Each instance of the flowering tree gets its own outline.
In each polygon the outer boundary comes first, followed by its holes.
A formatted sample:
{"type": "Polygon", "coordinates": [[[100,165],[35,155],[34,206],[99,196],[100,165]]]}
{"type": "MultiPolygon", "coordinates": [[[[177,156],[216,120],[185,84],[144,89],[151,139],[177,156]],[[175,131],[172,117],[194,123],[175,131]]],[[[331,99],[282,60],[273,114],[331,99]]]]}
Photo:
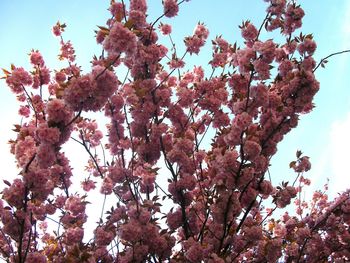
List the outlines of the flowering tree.
{"type": "Polygon", "coordinates": [[[84,74],[75,61],[75,53],[71,43],[63,39],[65,24],[57,23],[52,30],[61,43],[60,59],[68,62],[66,67],[52,71],[48,69],[39,51],[32,50],[29,58],[33,68],[31,72],[13,65],[10,70],[4,70],[6,83],[16,95],[20,105],[19,113],[23,118],[22,124],[15,126],[17,137],[9,142],[20,172],[12,182],[6,181],[0,202],[0,253],[7,262],[255,262],[345,262],[350,260],[350,192],[346,191],[333,201],[329,201],[325,193],[318,190],[308,204],[299,197],[303,187],[311,182],[302,174],[312,168],[308,158],[298,151],[295,160],[289,164],[297,174],[294,183],[283,182],[278,186],[273,186],[267,174],[270,160],[277,150],[277,145],[289,131],[297,126],[300,115],[311,111],[313,98],[320,87],[313,72],[327,60],[317,64],[312,56],[316,48],[312,35],[294,34],[295,30],[301,27],[304,11],[294,1],[267,0],[267,15],[259,27],[246,20],[240,27],[244,41],[243,47],[231,44],[220,36],[212,40],[213,52],[210,63],[212,70],[208,75],[200,65],[185,72],[185,60],[198,53],[205,44],[209,33],[204,24],[197,24],[193,34],[184,39],[186,53],[178,54],[174,42],[169,49],[158,42],[159,34],[170,37],[172,26],[159,22],[164,17],[173,17],[178,14],[179,6],[187,1],[163,0],[164,12],[154,23],[147,22],[147,6],[145,0],[130,0],[129,4],[112,0],[109,10],[112,15],[105,26],[100,26],[96,36],[97,42],[103,46],[102,56],[93,58],[91,72],[84,74]],[[80,184],[86,195],[72,192],[72,168],[61,147],[66,143],[75,141],[90,155],[86,168],[89,176],[80,184]],[[102,208],[102,214],[90,240],[83,237],[89,229],[85,229],[87,197],[97,186],[102,196],[114,196],[114,206],[109,209],[102,208]],[[90,111],[103,113],[108,120],[106,135],[101,131],[96,120],[89,118],[90,111]],[[274,213],[288,206],[294,198],[296,206],[296,215],[282,214],[280,219],[273,217],[274,213]],[[262,30],[280,32],[283,42],[278,44],[273,39],[263,40],[260,35],[262,30]],[[48,220],[54,220],[58,227],[51,232],[48,220]],[[125,69],[125,76],[117,76],[116,68],[125,69]]]}

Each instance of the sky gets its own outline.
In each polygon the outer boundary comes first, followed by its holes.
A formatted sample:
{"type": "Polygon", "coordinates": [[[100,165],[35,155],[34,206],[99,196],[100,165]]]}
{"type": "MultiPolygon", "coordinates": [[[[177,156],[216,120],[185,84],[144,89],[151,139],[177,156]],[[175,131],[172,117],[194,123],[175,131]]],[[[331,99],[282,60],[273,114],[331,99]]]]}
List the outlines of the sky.
{"type": "MultiPolygon", "coordinates": [[[[283,181],[294,181],[295,175],[288,164],[295,159],[295,151],[300,150],[311,158],[312,168],[305,176],[311,179],[313,185],[307,193],[311,193],[313,189],[321,189],[329,177],[329,194],[334,197],[338,192],[349,188],[349,171],[348,167],[350,143],[350,96],[349,85],[350,53],[331,58],[325,69],[319,68],[315,74],[321,84],[321,88],[315,99],[316,108],[310,114],[302,116],[298,127],[286,136],[272,162],[270,172],[274,184],[283,181]]],[[[96,45],[94,36],[97,25],[104,25],[109,15],[107,9],[109,0],[63,0],[57,1],[27,0],[0,0],[0,68],[10,69],[11,63],[30,69],[27,55],[31,49],[37,49],[41,51],[48,66],[53,70],[63,66],[56,60],[59,49],[59,42],[51,32],[52,26],[58,21],[68,24],[63,38],[71,40],[76,50],[77,61],[87,73],[89,69],[89,62],[94,54],[100,54],[100,47],[96,45]]],[[[209,38],[221,35],[230,42],[242,42],[238,26],[242,21],[249,19],[258,26],[264,18],[266,5],[262,0],[193,0],[183,4],[180,8],[179,16],[171,20],[165,19],[161,22],[173,24],[173,38],[179,49],[183,49],[183,37],[191,34],[198,21],[205,23],[211,32],[209,38]]],[[[315,56],[317,61],[332,53],[350,48],[350,1],[344,0],[331,1],[326,0],[310,1],[299,1],[306,12],[302,33],[313,33],[318,46],[315,56]]],[[[17,174],[13,158],[9,153],[7,141],[16,135],[11,131],[13,124],[20,122],[17,112],[18,108],[15,98],[6,86],[4,81],[0,81],[0,110],[1,114],[0,131],[0,158],[2,166],[0,177],[8,180],[17,174]]],[[[152,22],[162,13],[161,0],[149,0],[149,18],[152,22]]],[[[207,45],[199,57],[191,56],[191,64],[206,65],[210,59],[211,46],[207,45]]],[[[80,155],[73,152],[73,162],[79,162],[80,155]]],[[[263,34],[262,37],[274,37],[263,34]]]]}

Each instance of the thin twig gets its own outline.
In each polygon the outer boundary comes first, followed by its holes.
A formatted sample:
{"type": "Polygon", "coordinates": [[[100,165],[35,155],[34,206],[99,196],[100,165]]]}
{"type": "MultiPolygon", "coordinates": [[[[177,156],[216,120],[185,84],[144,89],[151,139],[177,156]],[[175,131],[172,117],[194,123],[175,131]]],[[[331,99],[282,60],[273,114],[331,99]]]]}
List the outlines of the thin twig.
{"type": "Polygon", "coordinates": [[[315,68],[313,70],[314,73],[328,58],[329,58],[333,56],[338,55],[345,53],[349,53],[350,51],[350,49],[346,50],[338,52],[333,53],[329,55],[324,58],[322,58],[315,68]]]}

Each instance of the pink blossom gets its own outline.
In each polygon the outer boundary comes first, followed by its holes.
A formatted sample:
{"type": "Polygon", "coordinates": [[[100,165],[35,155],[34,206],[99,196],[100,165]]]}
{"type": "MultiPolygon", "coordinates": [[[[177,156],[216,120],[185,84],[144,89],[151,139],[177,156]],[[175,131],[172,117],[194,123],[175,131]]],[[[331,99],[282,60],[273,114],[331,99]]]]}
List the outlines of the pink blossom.
{"type": "Polygon", "coordinates": [[[234,118],[233,126],[238,128],[239,130],[243,130],[248,127],[248,126],[252,121],[252,117],[246,112],[242,112],[241,114],[237,115],[235,119],[234,118]]]}
{"type": "Polygon", "coordinates": [[[72,214],[72,215],[76,216],[85,212],[85,208],[86,204],[80,197],[76,196],[70,196],[65,202],[65,208],[71,212],[72,214]]]}
{"type": "Polygon", "coordinates": [[[191,54],[193,53],[198,54],[200,50],[201,47],[204,46],[205,42],[205,40],[201,38],[196,37],[198,36],[194,36],[192,37],[187,37],[185,40],[185,44],[187,48],[187,51],[191,54]]]}
{"type": "Polygon", "coordinates": [[[51,144],[45,143],[41,143],[37,149],[37,152],[36,159],[38,162],[39,166],[43,168],[47,168],[54,164],[56,160],[56,154],[54,148],[51,144]]]}
{"type": "Polygon", "coordinates": [[[69,245],[73,245],[81,242],[83,238],[84,234],[84,229],[83,229],[79,227],[73,227],[75,228],[70,228],[66,230],[65,235],[67,244],[69,245]]]}
{"type": "Polygon", "coordinates": [[[85,181],[81,182],[82,187],[84,191],[89,192],[89,191],[94,189],[96,188],[95,183],[94,181],[87,179],[89,180],[83,180],[85,181]]]}
{"type": "Polygon", "coordinates": [[[98,32],[97,30],[96,37],[96,41],[98,44],[102,44],[106,37],[106,33],[104,31],[100,30],[98,32]]]}
{"type": "Polygon", "coordinates": [[[267,11],[272,12],[270,13],[277,16],[281,16],[285,9],[286,5],[286,0],[272,0],[268,2],[270,2],[270,6],[268,7],[267,11]]]}
{"type": "Polygon", "coordinates": [[[168,213],[167,216],[167,223],[170,228],[174,230],[181,226],[182,222],[182,217],[181,210],[177,209],[176,211],[172,213],[168,213]]]}
{"type": "Polygon", "coordinates": [[[140,28],[144,27],[147,23],[146,21],[146,17],[145,13],[141,12],[142,11],[131,10],[129,13],[129,19],[131,19],[132,20],[134,25],[136,28],[140,28]]]}
{"type": "Polygon", "coordinates": [[[169,67],[170,69],[183,68],[185,65],[184,61],[179,59],[175,59],[171,60],[168,64],[169,64],[169,67]]]}
{"type": "Polygon", "coordinates": [[[31,263],[45,263],[47,262],[47,258],[42,253],[38,252],[31,252],[27,254],[26,262],[31,263]]]}
{"type": "Polygon", "coordinates": [[[230,44],[224,39],[220,36],[215,38],[215,44],[219,47],[221,52],[228,52],[230,47],[230,44]]]}
{"type": "Polygon", "coordinates": [[[253,46],[253,49],[257,51],[261,56],[261,60],[265,62],[266,63],[272,63],[273,59],[274,59],[275,55],[276,44],[271,40],[268,40],[264,42],[256,41],[253,46]]]}
{"type": "Polygon", "coordinates": [[[287,255],[294,257],[297,257],[299,252],[299,247],[297,243],[293,243],[289,244],[286,248],[286,251],[287,255]]]}
{"type": "Polygon", "coordinates": [[[27,118],[30,116],[30,111],[31,113],[29,106],[27,105],[23,105],[25,106],[20,106],[20,108],[18,112],[19,114],[20,115],[27,118]]]}
{"type": "Polygon", "coordinates": [[[92,68],[92,73],[78,78],[74,78],[64,92],[64,99],[70,107],[76,111],[84,110],[88,111],[89,110],[96,111],[100,109],[106,102],[108,97],[111,96],[118,86],[118,81],[115,75],[110,71],[100,66],[96,66],[92,68]]]}
{"type": "Polygon", "coordinates": [[[58,82],[64,82],[66,80],[66,76],[65,72],[61,71],[57,71],[59,72],[56,72],[55,76],[55,80],[58,82]]]}
{"type": "Polygon", "coordinates": [[[306,58],[305,58],[302,63],[302,66],[305,71],[311,71],[315,68],[316,64],[316,61],[310,56],[306,58]]]}
{"type": "Polygon", "coordinates": [[[293,40],[289,42],[282,46],[282,47],[285,52],[285,53],[289,54],[293,54],[295,51],[297,47],[298,43],[294,40],[293,40]]]}
{"type": "Polygon", "coordinates": [[[264,250],[265,250],[266,258],[268,262],[276,262],[282,255],[281,248],[282,244],[282,240],[277,238],[275,239],[269,240],[266,244],[264,250]]]}
{"type": "Polygon", "coordinates": [[[6,82],[13,92],[18,94],[22,92],[23,92],[23,86],[27,86],[32,84],[33,81],[32,78],[27,71],[26,71],[21,67],[19,68],[14,68],[9,76],[6,77],[6,82]]]}
{"type": "Polygon", "coordinates": [[[274,235],[280,238],[284,238],[287,233],[287,231],[284,225],[280,224],[276,224],[276,226],[274,228],[274,235]]]}
{"type": "Polygon", "coordinates": [[[140,11],[144,13],[147,11],[147,4],[145,0],[131,0],[130,3],[130,10],[135,10],[140,11]]]}
{"type": "Polygon", "coordinates": [[[276,48],[275,51],[275,58],[276,62],[280,62],[279,63],[283,60],[287,58],[287,54],[285,50],[282,48],[276,48]]]}
{"type": "Polygon", "coordinates": [[[35,155],[36,149],[36,144],[33,137],[29,136],[27,136],[21,140],[17,142],[14,148],[14,153],[19,166],[24,167],[31,159],[35,155]]]}
{"type": "MultiPolygon", "coordinates": [[[[244,49],[238,50],[234,56],[233,57],[233,63],[238,66],[239,66],[240,73],[244,74],[251,71],[252,69],[252,62],[256,57],[256,52],[251,48],[246,48],[244,49]]],[[[260,60],[255,60],[254,63],[262,63],[260,62],[262,61],[258,62],[260,60]]],[[[263,63],[262,66],[267,63],[261,62],[263,63]]],[[[262,70],[266,72],[266,69],[262,68],[264,69],[262,70]]],[[[259,65],[256,66],[259,67],[259,65]]]]}
{"type": "Polygon", "coordinates": [[[114,186],[113,182],[109,177],[105,177],[102,184],[100,191],[100,193],[107,195],[108,195],[112,194],[114,186]]]}
{"type": "Polygon", "coordinates": [[[267,63],[261,60],[257,60],[253,62],[254,68],[254,69],[258,74],[259,79],[262,80],[269,79],[270,75],[270,65],[267,63]]]}
{"type": "Polygon", "coordinates": [[[224,67],[227,62],[227,58],[228,58],[226,53],[215,53],[213,54],[213,58],[210,62],[210,64],[214,67],[224,67]]]}
{"type": "Polygon", "coordinates": [[[164,8],[164,12],[165,16],[170,18],[176,16],[179,10],[177,2],[177,0],[164,0],[163,3],[164,8]]]}
{"type": "Polygon", "coordinates": [[[61,31],[59,27],[56,25],[52,28],[52,30],[54,35],[56,36],[60,36],[61,35],[61,31]]]}
{"type": "Polygon", "coordinates": [[[95,237],[95,241],[98,246],[105,246],[109,245],[112,240],[114,239],[115,235],[116,234],[111,231],[108,231],[106,228],[102,227],[97,227],[95,231],[94,230],[95,237]]]}
{"type": "MultiPolygon", "coordinates": [[[[310,202],[297,197],[310,182],[301,175],[275,186],[268,175],[268,169],[281,141],[296,126],[301,115],[312,110],[314,97],[319,88],[314,72],[316,63],[313,57],[316,45],[311,35],[292,34],[302,23],[304,12],[294,1],[268,0],[267,15],[261,30],[265,39],[270,39],[266,31],[280,29],[282,37],[261,41],[258,30],[249,20],[241,25],[244,46],[240,47],[218,36],[212,41],[213,55],[209,64],[213,69],[207,73],[201,65],[184,69],[186,56],[199,53],[208,39],[209,31],[203,24],[198,24],[191,36],[185,38],[185,54],[179,57],[181,49],[170,38],[169,50],[161,37],[169,38],[172,28],[159,20],[177,15],[181,1],[163,0],[163,14],[149,22],[146,0],[130,0],[126,7],[123,1],[111,0],[109,11],[113,15],[97,33],[97,42],[102,43],[105,53],[93,58],[91,71],[84,73],[75,62],[75,51],[71,43],[60,37],[66,26],[57,22],[53,33],[59,37],[61,48],[59,59],[69,62],[65,67],[55,70],[53,80],[39,51],[32,51],[29,58],[33,69],[31,73],[11,65],[11,71],[4,70],[6,81],[20,103],[20,115],[27,117],[14,128],[15,136],[9,143],[18,168],[17,177],[11,181],[4,180],[0,208],[0,256],[9,261],[47,262],[149,262],[205,262],[214,263],[235,262],[322,261],[341,262],[349,258],[350,191],[343,192],[333,201],[329,200],[326,192],[317,191],[310,202]],[[86,212],[87,198],[87,192],[98,186],[102,195],[113,195],[111,208],[107,199],[93,220],[98,220],[91,240],[83,240],[88,229],[83,228],[88,219],[86,212]],[[79,179],[73,177],[74,170],[64,152],[68,149],[64,145],[73,131],[73,137],[90,158],[85,166],[85,174],[79,179]],[[101,112],[107,120],[106,129],[93,120],[95,114],[88,111],[101,112]],[[285,213],[278,219],[279,210],[291,204],[293,199],[294,213],[285,213]],[[47,223],[51,216],[58,224],[56,228],[47,223]],[[82,190],[72,185],[80,181],[82,190]],[[123,84],[117,79],[118,75],[123,75],[123,84]],[[263,209],[272,202],[273,208],[263,209]],[[155,30],[159,22],[159,31],[155,30]]],[[[298,173],[303,173],[312,168],[308,158],[297,153],[297,159],[289,165],[298,173]]]]}
{"type": "Polygon", "coordinates": [[[264,180],[260,185],[260,191],[263,195],[268,196],[272,193],[273,189],[273,187],[270,181],[264,180]]]}
{"type": "Polygon", "coordinates": [[[50,80],[50,72],[48,68],[44,66],[45,67],[40,68],[40,70],[36,72],[36,73],[33,77],[33,82],[32,87],[35,88],[39,88],[41,85],[41,87],[44,85],[49,84],[50,80]]]}
{"type": "Polygon", "coordinates": [[[306,171],[305,172],[311,169],[311,164],[309,160],[309,158],[308,156],[304,156],[302,157],[298,160],[296,165],[293,166],[293,169],[297,172],[302,172],[306,171]]]}
{"type": "Polygon", "coordinates": [[[19,208],[21,208],[23,205],[22,198],[25,192],[25,186],[23,181],[17,178],[17,179],[14,180],[10,186],[5,188],[3,191],[3,198],[6,202],[12,206],[19,208]]]}
{"type": "Polygon", "coordinates": [[[60,137],[60,133],[59,129],[55,127],[51,128],[44,124],[43,124],[39,126],[36,131],[36,134],[39,140],[44,143],[54,144],[58,142],[59,142],[60,137]]]}
{"type": "Polygon", "coordinates": [[[64,24],[60,24],[60,22],[58,22],[53,26],[52,31],[55,36],[61,36],[62,32],[64,32],[64,28],[67,26],[64,24]]]}
{"type": "Polygon", "coordinates": [[[194,31],[194,35],[198,37],[198,38],[207,39],[209,35],[209,31],[204,25],[204,24],[199,23],[196,27],[194,31]]]}
{"type": "Polygon", "coordinates": [[[171,34],[172,30],[172,29],[171,25],[167,24],[165,24],[161,23],[159,27],[159,28],[163,35],[167,35],[171,34]]]}
{"type": "Polygon", "coordinates": [[[246,23],[242,29],[242,37],[246,40],[250,41],[251,40],[255,40],[255,39],[258,35],[258,31],[255,26],[251,23],[246,23]]]}
{"type": "Polygon", "coordinates": [[[198,24],[194,31],[194,35],[190,37],[186,37],[185,40],[185,44],[187,48],[187,51],[191,54],[193,53],[198,54],[200,50],[201,47],[204,46],[204,45],[209,34],[209,32],[207,28],[202,24],[198,24]]]}
{"type": "Polygon", "coordinates": [[[258,84],[257,86],[251,88],[251,95],[254,99],[254,100],[258,107],[259,106],[267,106],[269,103],[269,94],[268,90],[266,86],[262,84],[258,84]]]}
{"type": "Polygon", "coordinates": [[[312,39],[306,38],[303,42],[299,44],[297,48],[299,52],[301,55],[305,55],[307,53],[309,55],[313,55],[313,54],[315,51],[317,46],[315,42],[312,39]]]}
{"type": "Polygon", "coordinates": [[[209,259],[208,263],[225,263],[224,259],[220,258],[216,253],[214,253],[210,255],[210,259],[209,259]]]}
{"type": "Polygon", "coordinates": [[[61,60],[66,59],[71,62],[75,61],[75,51],[70,41],[66,42],[61,41],[61,52],[59,56],[59,57],[61,60]]]}
{"type": "Polygon", "coordinates": [[[35,51],[33,50],[30,54],[30,61],[33,65],[41,67],[44,66],[44,61],[42,56],[40,52],[39,51],[35,51]]]}
{"type": "Polygon", "coordinates": [[[54,99],[50,101],[49,101],[46,106],[46,112],[48,116],[48,121],[51,121],[55,123],[62,123],[67,124],[72,118],[73,113],[71,109],[67,106],[63,100],[59,99],[54,99]]]}
{"type": "MultiPolygon", "coordinates": [[[[241,202],[241,206],[244,207],[248,206],[249,205],[255,200],[258,193],[256,190],[251,187],[248,187],[246,191],[242,194],[241,202]]],[[[249,183],[249,181],[245,182],[248,183],[249,183]]]]}
{"type": "Polygon", "coordinates": [[[310,234],[310,229],[306,227],[302,227],[304,228],[300,228],[298,229],[296,235],[297,233],[297,237],[300,241],[303,240],[304,240],[310,237],[311,233],[310,234]]]}
{"type": "Polygon", "coordinates": [[[248,241],[252,241],[255,242],[263,238],[262,232],[260,227],[258,226],[250,226],[252,227],[248,227],[244,228],[244,236],[248,241]]]}
{"type": "Polygon", "coordinates": [[[296,29],[301,27],[302,23],[302,19],[305,13],[304,12],[302,8],[298,6],[298,8],[294,3],[290,3],[287,7],[285,16],[284,31],[283,33],[288,34],[290,34],[296,30],[296,29]]]}
{"type": "Polygon", "coordinates": [[[293,68],[294,68],[294,64],[289,60],[282,60],[278,68],[279,72],[279,74],[283,77],[287,76],[288,73],[291,73],[293,68]]]}
{"type": "Polygon", "coordinates": [[[35,111],[39,112],[43,112],[45,108],[45,105],[40,95],[34,95],[32,98],[32,104],[35,110],[35,111]]]}
{"type": "Polygon", "coordinates": [[[128,29],[129,28],[124,27],[122,23],[119,22],[115,22],[112,26],[109,33],[104,42],[104,48],[114,56],[116,56],[123,52],[124,52],[128,55],[131,55],[135,53],[136,49],[136,38],[135,34],[128,29]]]}
{"type": "Polygon", "coordinates": [[[114,16],[120,19],[120,17],[124,16],[124,12],[128,12],[127,11],[124,6],[123,3],[119,2],[111,2],[111,4],[109,8],[109,10],[113,16],[114,16]]]}
{"type": "Polygon", "coordinates": [[[297,191],[294,187],[290,186],[286,186],[284,189],[280,188],[280,189],[274,196],[274,201],[279,208],[282,208],[287,206],[291,201],[291,199],[295,197],[297,193],[297,191]]]}
{"type": "Polygon", "coordinates": [[[64,205],[67,199],[67,198],[61,195],[57,196],[56,195],[55,204],[58,208],[62,208],[64,205]]]}
{"type": "Polygon", "coordinates": [[[187,249],[186,250],[185,255],[186,259],[190,261],[191,262],[201,262],[203,253],[203,250],[200,244],[195,242],[193,242],[193,244],[187,249]]]}
{"type": "Polygon", "coordinates": [[[143,232],[141,227],[137,222],[133,220],[121,226],[119,230],[120,237],[125,240],[129,242],[135,242],[139,240],[143,234],[142,232],[143,232]]]}

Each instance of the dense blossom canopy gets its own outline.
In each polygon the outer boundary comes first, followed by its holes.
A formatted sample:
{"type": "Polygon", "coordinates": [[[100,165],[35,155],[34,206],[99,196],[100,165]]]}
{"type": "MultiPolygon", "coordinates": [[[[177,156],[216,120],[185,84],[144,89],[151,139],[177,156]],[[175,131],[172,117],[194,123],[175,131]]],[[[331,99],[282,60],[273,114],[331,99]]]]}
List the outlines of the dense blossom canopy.
{"type": "Polygon", "coordinates": [[[0,254],[7,262],[193,262],[223,263],[228,262],[348,262],[350,258],[350,207],[349,190],[331,202],[325,192],[316,191],[309,203],[301,199],[300,194],[310,182],[303,173],[312,168],[308,157],[299,152],[289,166],[297,173],[294,182],[283,182],[279,185],[272,185],[268,172],[271,158],[277,151],[277,146],[287,133],[297,126],[300,115],[313,110],[313,99],[320,86],[313,73],[318,67],[313,57],[317,45],[312,36],[294,32],[301,27],[304,11],[295,1],[279,0],[266,0],[266,16],[260,26],[245,20],[240,27],[244,45],[240,47],[219,36],[212,40],[213,52],[209,62],[212,71],[207,73],[201,65],[186,69],[186,60],[199,53],[208,40],[209,31],[203,23],[196,24],[193,34],[184,39],[185,54],[178,54],[171,37],[172,27],[160,21],[163,16],[170,18],[178,15],[181,4],[188,1],[163,0],[163,14],[154,22],[147,21],[147,0],[133,0],[127,5],[122,1],[111,0],[110,8],[111,18],[97,30],[96,40],[103,48],[102,56],[93,58],[90,73],[83,73],[75,60],[75,51],[71,43],[62,38],[66,25],[57,22],[53,29],[53,34],[59,38],[61,47],[59,59],[68,62],[65,68],[49,70],[40,52],[34,49],[30,54],[31,71],[12,65],[11,70],[4,70],[6,83],[17,97],[20,104],[19,114],[23,117],[22,125],[15,125],[16,138],[10,141],[11,152],[15,157],[20,173],[13,181],[6,181],[0,200],[0,254]],[[88,176],[80,183],[85,195],[72,192],[72,175],[76,176],[62,148],[64,144],[76,141],[89,157],[86,168],[88,176]],[[87,218],[88,194],[96,188],[100,189],[101,197],[113,196],[114,206],[107,210],[103,205],[101,217],[94,230],[85,228],[87,218]],[[101,131],[97,121],[89,118],[89,112],[101,112],[108,121],[106,135],[101,131]],[[280,35],[281,42],[261,38],[262,29],[280,35]],[[162,36],[171,39],[172,46],[166,47],[157,40],[162,36]],[[294,201],[295,215],[282,210],[294,201]],[[116,74],[118,68],[126,68],[126,76],[116,74]],[[49,224],[57,224],[57,230],[53,231],[49,224]],[[97,155],[101,146],[107,150],[97,155]],[[93,239],[85,238],[90,230],[93,239]]]}

